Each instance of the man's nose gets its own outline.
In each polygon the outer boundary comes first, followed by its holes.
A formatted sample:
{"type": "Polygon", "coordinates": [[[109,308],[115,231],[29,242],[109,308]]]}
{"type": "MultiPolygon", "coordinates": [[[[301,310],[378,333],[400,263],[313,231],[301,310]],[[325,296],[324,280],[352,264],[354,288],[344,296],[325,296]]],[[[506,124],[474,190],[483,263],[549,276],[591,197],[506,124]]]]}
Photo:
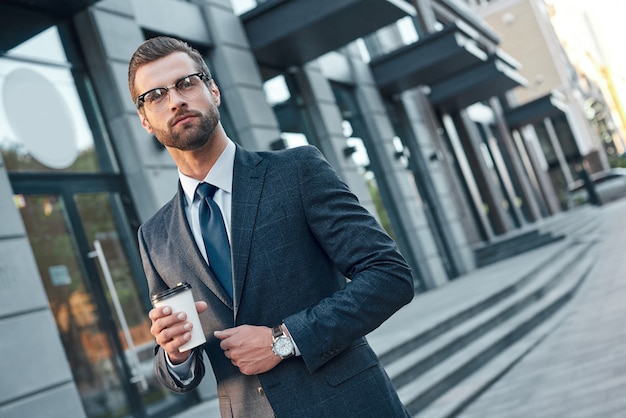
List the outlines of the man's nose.
{"type": "Polygon", "coordinates": [[[187,99],[186,99],[180,94],[176,88],[172,88],[168,90],[168,99],[169,107],[172,108],[177,108],[185,104],[187,99]]]}

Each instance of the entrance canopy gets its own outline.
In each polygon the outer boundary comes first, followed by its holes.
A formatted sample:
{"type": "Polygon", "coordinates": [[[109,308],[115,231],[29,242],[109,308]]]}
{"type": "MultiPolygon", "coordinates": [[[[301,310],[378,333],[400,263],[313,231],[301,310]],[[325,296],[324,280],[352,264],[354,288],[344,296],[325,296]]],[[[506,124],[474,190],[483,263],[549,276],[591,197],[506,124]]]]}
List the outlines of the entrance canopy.
{"type": "Polygon", "coordinates": [[[478,35],[472,28],[460,21],[458,21],[440,31],[430,34],[416,42],[372,60],[370,66],[377,84],[383,94],[392,95],[422,85],[428,85],[459,72],[471,66],[487,60],[487,53],[479,48],[477,42],[478,35]]]}
{"type": "Polygon", "coordinates": [[[566,105],[562,99],[562,95],[555,91],[554,92],[512,109],[505,112],[505,118],[509,127],[513,129],[538,122],[546,118],[550,118],[566,112],[566,105]]]}
{"type": "Polygon", "coordinates": [[[415,9],[405,0],[317,0],[313,1],[271,0],[260,4],[255,8],[241,16],[253,53],[260,64],[276,69],[284,70],[291,66],[300,66],[326,53],[337,49],[378,29],[409,15],[415,15],[415,9]]]}
{"type": "Polygon", "coordinates": [[[448,111],[456,111],[475,103],[485,101],[492,97],[501,95],[513,88],[526,85],[526,81],[517,70],[519,65],[509,57],[499,51],[489,57],[486,62],[480,63],[430,86],[431,90],[429,96],[433,104],[448,111]]]}

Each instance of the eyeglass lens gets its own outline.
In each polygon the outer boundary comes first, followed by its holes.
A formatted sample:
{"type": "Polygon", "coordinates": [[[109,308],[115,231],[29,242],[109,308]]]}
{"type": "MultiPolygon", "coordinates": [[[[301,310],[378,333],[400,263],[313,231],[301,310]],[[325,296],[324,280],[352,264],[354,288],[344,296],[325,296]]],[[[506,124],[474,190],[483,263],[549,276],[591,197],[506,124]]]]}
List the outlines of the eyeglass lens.
{"type": "Polygon", "coordinates": [[[144,104],[151,110],[161,110],[167,105],[168,101],[169,89],[174,88],[183,97],[187,99],[192,99],[198,96],[202,90],[202,79],[200,74],[193,74],[179,80],[171,87],[167,87],[157,88],[146,93],[143,97],[144,104]]]}

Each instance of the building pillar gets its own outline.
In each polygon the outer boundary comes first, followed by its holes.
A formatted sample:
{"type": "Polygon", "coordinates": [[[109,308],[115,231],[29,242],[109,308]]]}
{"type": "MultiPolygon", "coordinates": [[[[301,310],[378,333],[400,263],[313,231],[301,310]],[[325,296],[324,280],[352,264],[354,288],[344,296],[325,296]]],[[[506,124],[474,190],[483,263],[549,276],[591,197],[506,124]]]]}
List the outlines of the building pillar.
{"type": "MultiPolygon", "coordinates": [[[[511,174],[511,179],[517,187],[515,187],[520,193],[523,204],[527,206],[526,213],[530,222],[534,222],[542,218],[539,207],[530,187],[529,181],[518,154],[516,151],[510,131],[506,124],[502,108],[498,99],[492,98],[490,103],[494,113],[500,140],[499,144],[505,160],[506,166],[511,174]]],[[[520,218],[524,223],[524,218],[520,218]]]]}
{"type": "Polygon", "coordinates": [[[439,129],[433,109],[424,92],[420,89],[414,89],[401,94],[393,104],[400,125],[407,125],[402,129],[403,140],[409,151],[412,170],[421,196],[432,213],[434,234],[438,234],[441,241],[440,250],[445,252],[448,273],[451,278],[467,273],[475,268],[475,263],[468,239],[468,234],[477,235],[475,229],[471,228],[473,221],[464,204],[466,198],[458,193],[459,185],[455,183],[455,177],[450,170],[449,156],[439,138],[439,129]]]}

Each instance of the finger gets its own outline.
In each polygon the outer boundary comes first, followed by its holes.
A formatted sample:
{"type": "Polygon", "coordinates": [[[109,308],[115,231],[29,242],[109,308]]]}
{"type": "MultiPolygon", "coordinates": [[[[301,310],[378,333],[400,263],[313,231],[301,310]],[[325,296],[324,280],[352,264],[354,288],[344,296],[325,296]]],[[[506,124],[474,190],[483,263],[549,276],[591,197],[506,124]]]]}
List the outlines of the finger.
{"type": "Polygon", "coordinates": [[[202,301],[198,302],[195,302],[196,309],[198,313],[201,313],[207,310],[208,309],[208,305],[206,302],[202,301]]]}
{"type": "MultiPolygon", "coordinates": [[[[233,348],[228,339],[223,339],[220,343],[220,347],[224,352],[228,352],[231,348],[233,348]]],[[[230,356],[229,357],[230,359],[230,356]]]]}
{"type": "Polygon", "coordinates": [[[155,308],[151,309],[149,313],[149,318],[153,321],[154,321],[161,317],[166,316],[171,314],[171,308],[168,306],[162,306],[164,307],[155,308]]]}
{"type": "Polygon", "coordinates": [[[164,346],[172,343],[173,342],[179,342],[179,346],[183,344],[190,339],[191,335],[190,334],[192,328],[192,324],[189,322],[183,322],[173,326],[162,329],[156,336],[156,341],[158,345],[164,346]]]}
{"type": "Polygon", "coordinates": [[[180,347],[191,339],[190,333],[185,333],[165,344],[161,346],[167,353],[170,360],[174,360],[177,364],[185,360],[190,355],[189,351],[183,352],[180,351],[180,347]]]}
{"type": "Polygon", "coordinates": [[[229,329],[222,330],[218,330],[214,331],[214,336],[219,339],[223,340],[230,337],[231,336],[236,332],[233,327],[229,329]]]}
{"type": "Polygon", "coordinates": [[[187,320],[187,315],[183,312],[176,312],[178,313],[168,315],[166,316],[162,316],[153,321],[153,326],[159,331],[166,328],[171,327],[187,320]]]}

